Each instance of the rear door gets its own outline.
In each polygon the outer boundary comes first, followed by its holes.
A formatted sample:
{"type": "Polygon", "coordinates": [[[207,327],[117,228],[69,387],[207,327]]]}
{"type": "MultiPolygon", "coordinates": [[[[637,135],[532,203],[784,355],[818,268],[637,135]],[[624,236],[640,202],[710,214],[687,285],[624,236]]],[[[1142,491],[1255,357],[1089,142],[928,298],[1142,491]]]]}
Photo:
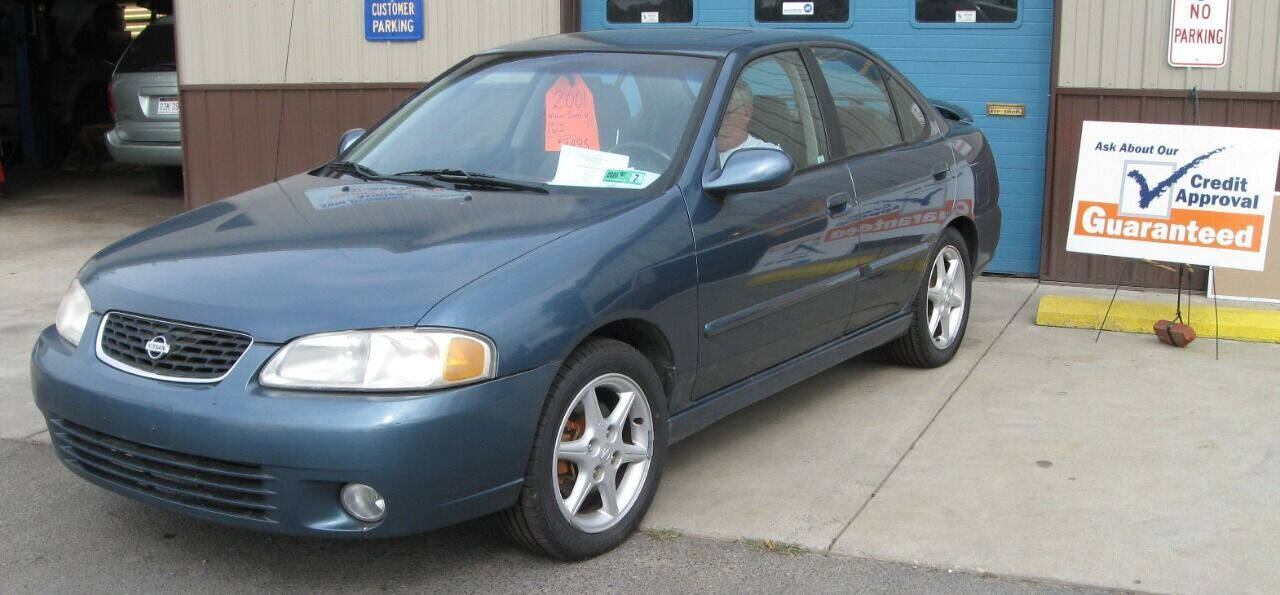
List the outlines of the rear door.
{"type": "Polygon", "coordinates": [[[841,229],[858,236],[857,258],[863,272],[848,330],[855,330],[900,311],[913,298],[933,241],[945,219],[953,192],[954,158],[928,108],[916,101],[906,87],[873,59],[848,48],[814,48],[814,53],[832,98],[843,148],[843,161],[850,170],[857,202],[841,229]]]}
{"type": "Polygon", "coordinates": [[[131,44],[119,61],[112,81],[117,133],[123,142],[179,143],[180,139],[179,117],[180,109],[177,79],[174,28],[168,20],[151,24],[131,44]]]}
{"type": "Polygon", "coordinates": [[[843,164],[831,160],[826,127],[808,65],[798,50],[787,50],[757,58],[745,66],[738,79],[747,91],[729,101],[715,149],[719,153],[745,142],[740,129],[736,135],[726,132],[726,122],[747,120],[746,130],[755,141],[778,146],[795,161],[797,172],[789,184],[771,191],[732,194],[721,197],[703,195],[692,215],[700,274],[699,315],[703,333],[694,395],[701,396],[838,338],[845,328],[853,300],[854,267],[851,260],[857,242],[851,237],[832,241],[828,233],[834,217],[841,215],[852,202],[849,173],[843,164]]]}

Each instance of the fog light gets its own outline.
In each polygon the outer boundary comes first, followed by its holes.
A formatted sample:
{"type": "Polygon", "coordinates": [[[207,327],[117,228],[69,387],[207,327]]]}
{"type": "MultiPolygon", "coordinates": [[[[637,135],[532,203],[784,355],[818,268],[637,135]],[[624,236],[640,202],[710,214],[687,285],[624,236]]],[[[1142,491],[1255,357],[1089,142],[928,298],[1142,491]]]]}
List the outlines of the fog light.
{"type": "Polygon", "coordinates": [[[347,513],[358,520],[365,522],[375,522],[381,520],[385,514],[385,502],[382,496],[373,488],[367,485],[356,483],[346,484],[341,490],[340,497],[342,506],[347,513]]]}

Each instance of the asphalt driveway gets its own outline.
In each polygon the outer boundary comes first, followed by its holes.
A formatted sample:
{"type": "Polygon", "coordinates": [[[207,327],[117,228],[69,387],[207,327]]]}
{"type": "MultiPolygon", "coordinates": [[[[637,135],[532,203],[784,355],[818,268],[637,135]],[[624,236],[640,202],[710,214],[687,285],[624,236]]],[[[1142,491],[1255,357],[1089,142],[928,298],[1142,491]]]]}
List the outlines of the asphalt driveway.
{"type": "Polygon", "coordinates": [[[859,559],[773,550],[763,543],[721,542],[691,538],[667,531],[639,534],[615,551],[584,563],[561,564],[533,556],[508,544],[484,522],[475,522],[415,537],[373,542],[282,538],[209,524],[145,506],[79,481],[60,467],[47,446],[0,440],[0,466],[9,480],[0,491],[0,593],[142,593],[347,592],[434,592],[467,593],[522,592],[669,592],[673,593],[812,592],[1021,594],[1089,592],[1085,589],[859,559]]]}

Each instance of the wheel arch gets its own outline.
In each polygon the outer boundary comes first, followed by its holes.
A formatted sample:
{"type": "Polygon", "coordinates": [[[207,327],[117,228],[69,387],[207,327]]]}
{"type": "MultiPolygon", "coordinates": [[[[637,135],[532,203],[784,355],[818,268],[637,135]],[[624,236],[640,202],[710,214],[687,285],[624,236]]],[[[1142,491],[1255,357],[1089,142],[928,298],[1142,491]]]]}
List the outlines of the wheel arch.
{"type": "Polygon", "coordinates": [[[966,215],[953,218],[944,229],[943,233],[949,228],[953,228],[957,230],[965,241],[967,254],[969,258],[970,267],[976,268],[977,264],[979,245],[979,238],[977,226],[974,220],[966,215]]]}
{"type": "Polygon", "coordinates": [[[665,332],[655,323],[641,318],[629,317],[616,319],[600,325],[583,337],[570,351],[570,354],[591,338],[609,338],[625,343],[639,351],[653,366],[663,385],[663,390],[668,399],[673,394],[675,379],[675,369],[674,356],[671,343],[665,332]]]}

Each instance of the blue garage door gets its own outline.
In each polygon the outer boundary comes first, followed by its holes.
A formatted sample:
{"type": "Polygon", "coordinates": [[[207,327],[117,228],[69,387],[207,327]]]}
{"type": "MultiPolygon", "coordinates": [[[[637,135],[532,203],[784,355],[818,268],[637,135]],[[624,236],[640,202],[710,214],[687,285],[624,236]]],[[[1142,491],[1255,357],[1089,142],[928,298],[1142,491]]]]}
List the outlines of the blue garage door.
{"type": "Polygon", "coordinates": [[[1039,269],[1054,0],[854,0],[844,1],[786,2],[779,0],[582,0],[582,29],[656,26],[638,22],[658,20],[664,26],[745,27],[806,27],[820,33],[846,37],[879,52],[907,75],[927,96],[953,101],[969,109],[990,140],[999,168],[1004,223],[999,248],[988,270],[994,272],[1035,274],[1039,269]],[[1025,105],[1025,117],[987,117],[989,102],[1025,105]],[[830,22],[815,23],[802,14],[781,14],[805,10],[806,4],[813,13],[830,22]]]}

